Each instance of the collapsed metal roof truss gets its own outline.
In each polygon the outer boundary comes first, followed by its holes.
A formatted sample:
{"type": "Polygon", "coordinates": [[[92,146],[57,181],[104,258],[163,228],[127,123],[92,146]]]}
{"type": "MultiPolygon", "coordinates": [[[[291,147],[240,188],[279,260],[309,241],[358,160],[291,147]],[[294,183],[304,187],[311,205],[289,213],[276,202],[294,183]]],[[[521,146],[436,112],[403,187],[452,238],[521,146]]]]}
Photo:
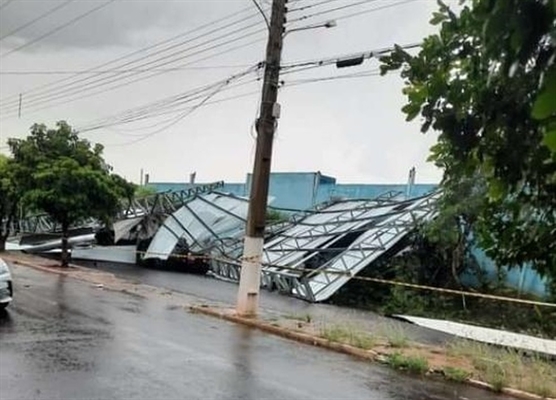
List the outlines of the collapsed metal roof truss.
{"type": "MultiPolygon", "coordinates": [[[[416,199],[408,200],[383,199],[346,201],[330,205],[296,221],[291,228],[279,233],[265,244],[262,269],[261,286],[273,290],[277,290],[310,301],[317,302],[326,300],[360,271],[371,264],[413,230],[418,222],[432,218],[435,211],[435,204],[438,194],[433,194],[416,199]],[[320,264],[318,257],[326,253],[330,254],[320,264]],[[342,240],[347,240],[348,244],[342,244],[342,240]]],[[[216,259],[211,262],[212,272],[219,277],[235,281],[239,281],[241,265],[239,260],[216,259]]]]}
{"type": "MultiPolygon", "coordinates": [[[[158,193],[130,200],[122,200],[121,207],[116,217],[118,220],[141,217],[155,213],[170,214],[174,212],[184,204],[194,197],[199,194],[213,191],[223,186],[224,182],[220,181],[215,183],[196,186],[186,190],[158,193]]],[[[20,219],[12,223],[11,232],[16,233],[48,233],[61,231],[61,226],[53,222],[47,214],[39,214],[20,219]]],[[[91,219],[80,223],[75,227],[98,225],[97,221],[91,219]]]]}

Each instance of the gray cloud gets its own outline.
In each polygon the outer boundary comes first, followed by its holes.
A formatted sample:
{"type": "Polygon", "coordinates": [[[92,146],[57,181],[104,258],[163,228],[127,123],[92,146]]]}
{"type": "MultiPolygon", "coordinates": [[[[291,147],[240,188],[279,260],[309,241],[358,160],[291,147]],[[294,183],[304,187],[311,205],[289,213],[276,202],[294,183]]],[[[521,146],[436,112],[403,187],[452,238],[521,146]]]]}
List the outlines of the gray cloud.
{"type": "MultiPolygon", "coordinates": [[[[49,36],[24,50],[32,53],[38,49],[97,48],[112,46],[129,46],[145,40],[145,36],[161,36],[169,32],[183,31],[198,25],[196,21],[204,22],[211,19],[212,14],[209,2],[193,1],[164,1],[117,0],[112,3],[49,36]]],[[[9,50],[33,40],[57,28],[87,12],[100,6],[107,1],[76,0],[64,6],[65,0],[19,0],[11,3],[0,12],[0,38],[53,9],[59,7],[55,12],[10,36],[0,42],[3,48],[9,50]]],[[[218,14],[224,9],[232,11],[239,5],[232,2],[217,2],[218,14]]]]}

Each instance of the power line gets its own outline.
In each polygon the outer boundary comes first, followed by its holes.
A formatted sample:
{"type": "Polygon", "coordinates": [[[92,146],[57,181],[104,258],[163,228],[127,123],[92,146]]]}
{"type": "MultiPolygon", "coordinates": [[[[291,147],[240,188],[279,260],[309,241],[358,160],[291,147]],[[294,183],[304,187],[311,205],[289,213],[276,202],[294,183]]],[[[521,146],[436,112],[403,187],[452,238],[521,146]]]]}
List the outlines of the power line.
{"type": "MultiPolygon", "coordinates": [[[[68,91],[73,91],[87,89],[91,90],[90,84],[94,84],[95,82],[92,82],[86,85],[82,85],[77,88],[69,88],[63,91],[60,91],[52,97],[52,95],[41,96],[41,98],[35,98],[31,103],[31,107],[39,105],[65,96],[68,91]]],[[[120,81],[120,79],[111,79],[110,81],[111,76],[107,76],[109,77],[103,79],[106,83],[102,84],[93,85],[92,89],[105,85],[120,81]]],[[[338,7],[330,10],[326,10],[317,14],[320,15],[325,12],[330,12],[333,10],[344,9],[350,6],[358,5],[364,3],[371,1],[377,1],[375,0],[366,0],[365,2],[361,2],[346,6],[338,7]]],[[[378,8],[374,8],[370,10],[366,10],[365,13],[377,11],[379,9],[406,3],[407,1],[378,8]]],[[[110,90],[112,90],[118,87],[126,86],[128,84],[120,84],[115,87],[95,93],[90,95],[95,95],[110,90]]],[[[345,15],[340,18],[353,17],[351,16],[361,15],[361,13],[357,13],[349,15],[345,15]]],[[[147,79],[153,76],[152,75],[127,83],[129,84],[140,80],[147,79]]],[[[165,65],[178,61],[179,60],[172,60],[169,62],[162,65],[165,65]]],[[[76,99],[71,99],[60,103],[54,105],[62,104],[76,99]]],[[[151,64],[158,61],[151,61],[143,65],[143,66],[151,64]]],[[[165,72],[167,71],[159,71],[154,74],[154,76],[165,72]]],[[[138,70],[133,73],[141,73],[147,71],[142,71],[138,70]]],[[[83,95],[78,98],[83,98],[88,97],[88,95],[83,95]]],[[[15,112],[15,103],[12,107],[15,112]]],[[[173,55],[167,55],[165,59],[173,55]]],[[[50,106],[39,108],[44,109],[50,106]]],[[[129,70],[128,72],[134,72],[129,70]]],[[[128,63],[124,65],[131,64],[128,63]]],[[[102,78],[101,80],[97,82],[101,82],[102,78]]],[[[179,58],[183,59],[184,57],[179,58]]],[[[135,61],[130,63],[137,62],[135,61]]],[[[227,43],[223,43],[222,45],[227,43]]],[[[125,79],[129,77],[125,77],[125,79]]]]}
{"type": "Polygon", "coordinates": [[[257,0],[252,0],[252,1],[262,16],[266,24],[268,29],[270,30],[270,24],[267,17],[265,13],[259,4],[258,4],[257,0]]]}
{"type": "MultiPolygon", "coordinates": [[[[305,60],[297,61],[282,65],[282,70],[287,70],[293,68],[312,66],[319,67],[334,64],[338,61],[353,58],[361,58],[366,59],[383,55],[384,54],[392,52],[395,48],[394,46],[388,46],[356,53],[347,54],[325,58],[305,60]]],[[[398,45],[401,49],[413,49],[421,46],[420,42],[398,45]]],[[[282,74],[288,73],[286,72],[282,74]]]]}
{"type": "Polygon", "coordinates": [[[192,67],[180,67],[161,69],[130,69],[96,70],[45,70],[23,71],[0,71],[0,75],[74,75],[97,74],[122,74],[132,72],[171,72],[187,70],[225,69],[248,67],[248,64],[237,64],[233,65],[211,65],[192,67]]]}
{"type": "MultiPolygon", "coordinates": [[[[337,21],[343,20],[360,16],[375,12],[382,10],[399,6],[411,3],[420,0],[405,0],[392,3],[381,6],[363,10],[349,14],[346,14],[335,17],[333,15],[334,20],[337,21]]],[[[360,5],[367,3],[375,2],[379,0],[366,0],[354,3],[340,7],[335,8],[326,10],[309,15],[297,18],[289,22],[292,23],[307,19],[326,14],[336,11],[360,5]]],[[[317,25],[326,23],[328,21],[323,21],[315,23],[317,25]]]]}
{"type": "Polygon", "coordinates": [[[86,127],[80,129],[80,131],[85,131],[97,129],[104,126],[109,123],[125,121],[131,118],[135,118],[139,116],[176,105],[180,105],[184,102],[189,102],[197,98],[204,93],[218,87],[220,91],[224,86],[228,86],[230,83],[248,75],[261,68],[262,64],[260,63],[239,73],[213,83],[199,87],[177,95],[168,97],[142,106],[133,108],[113,116],[105,118],[96,122],[91,123],[86,127]]]}
{"type": "MultiPolygon", "coordinates": [[[[136,82],[151,78],[167,72],[163,70],[155,71],[160,67],[172,64],[178,61],[222,47],[247,38],[260,31],[256,31],[237,37],[228,40],[212,46],[175,58],[163,63],[159,63],[161,59],[141,64],[142,67],[155,63],[158,63],[153,69],[148,69],[143,72],[130,72],[124,77],[111,75],[107,76],[105,75],[96,80],[87,83],[83,83],[89,78],[82,79],[80,85],[76,86],[71,86],[49,95],[37,97],[28,102],[27,107],[32,107],[36,112],[36,107],[53,101],[59,99],[64,99],[64,101],[56,103],[56,105],[63,104],[70,100],[66,97],[76,94],[78,95],[82,94],[79,98],[83,98],[115,89],[136,82]],[[118,84],[96,93],[82,93],[84,91],[102,87],[114,83],[118,84]],[[145,72],[151,75],[140,77],[128,82],[122,83],[122,80],[130,79],[137,75],[144,74],[145,72]]],[[[245,46],[253,44],[261,39],[256,40],[224,51],[180,65],[182,67],[214,57],[245,46]]],[[[16,103],[5,112],[15,111],[16,103]]],[[[206,43],[210,43],[210,41],[186,49],[191,50],[206,43]]],[[[228,35],[223,35],[218,38],[228,37],[228,35]]],[[[41,109],[47,108],[43,106],[41,109]]],[[[47,105],[49,107],[54,105],[47,105]]]]}
{"type": "Polygon", "coordinates": [[[0,10],[1,10],[7,6],[15,0],[7,0],[7,1],[0,5],[0,10]]]}
{"type": "MultiPolygon", "coordinates": [[[[151,105],[142,106],[128,110],[114,116],[103,119],[98,122],[102,128],[109,126],[133,123],[144,120],[157,118],[166,115],[173,114],[192,108],[189,106],[182,108],[177,108],[203,97],[202,93],[195,92],[195,93],[184,94],[182,98],[172,101],[168,98],[166,103],[149,108],[151,105]]],[[[233,99],[247,96],[260,92],[250,92],[236,95],[220,99],[205,103],[206,105],[219,103],[233,99]]],[[[257,82],[258,78],[228,86],[219,92],[235,89],[238,87],[257,82]]],[[[86,130],[90,130],[89,126],[86,130]]],[[[96,125],[94,125],[96,130],[96,125]]]]}
{"type": "MultiPolygon", "coordinates": [[[[187,92],[138,107],[133,108],[113,116],[102,119],[88,125],[97,129],[108,126],[124,124],[157,117],[182,111],[183,109],[177,108],[186,104],[199,98],[203,92],[220,83],[217,83],[191,90],[187,92]]],[[[287,70],[281,75],[303,72],[310,69],[319,68],[334,64],[340,59],[347,57],[357,57],[368,58],[388,52],[392,51],[393,47],[387,47],[349,55],[347,56],[337,56],[319,60],[302,61],[284,66],[287,70]]],[[[361,71],[349,74],[331,76],[325,77],[296,80],[282,83],[283,86],[289,87],[312,83],[342,79],[359,78],[378,75],[378,70],[373,70],[361,71]]],[[[418,46],[418,44],[410,44],[399,47],[406,48],[412,48],[418,46]]],[[[239,75],[244,76],[251,70],[247,70],[239,75]]],[[[236,85],[240,86],[250,82],[236,85]]],[[[257,68],[260,69],[261,65],[260,63],[257,68]]]]}
{"type": "MultiPolygon", "coordinates": [[[[240,33],[251,27],[259,26],[258,22],[234,30],[182,50],[164,56],[151,61],[144,62],[138,65],[138,67],[146,67],[153,64],[155,68],[159,68],[210,50],[221,47],[254,35],[264,30],[259,29],[237,37],[233,37],[234,34],[240,33]],[[193,50],[220,39],[225,39],[230,39],[228,40],[213,46],[199,50],[199,51],[177,57],[176,56],[188,51],[193,50]],[[169,61],[161,63],[164,59],[169,61]],[[228,38],[232,35],[232,39],[228,38]]],[[[31,101],[27,100],[27,107],[32,107],[65,97],[74,93],[81,93],[85,90],[89,90],[113,83],[120,83],[122,79],[127,79],[143,72],[130,72],[128,76],[123,78],[119,76],[100,76],[95,80],[96,75],[83,78],[79,80],[62,86],[53,93],[44,92],[40,94],[31,95],[31,101]],[[86,83],[92,79],[93,81],[86,83]]],[[[204,37],[211,33],[217,32],[245,20],[244,19],[214,30],[179,44],[179,46],[204,37]]],[[[177,46],[172,44],[172,46],[154,53],[126,63],[119,67],[122,67],[134,64],[141,60],[166,51],[177,46]]],[[[145,79],[162,74],[164,71],[154,73],[150,76],[134,80],[133,82],[145,79]]],[[[15,102],[6,112],[15,111],[16,106],[15,102]]]]}
{"type": "MultiPolygon", "coordinates": [[[[248,7],[228,15],[224,17],[213,20],[207,23],[176,35],[156,43],[149,45],[116,58],[91,68],[86,71],[98,69],[114,64],[118,62],[159,47],[180,38],[185,37],[191,34],[232,18],[245,12],[252,8],[248,7]]],[[[23,95],[27,95],[38,91],[40,93],[45,92],[40,90],[72,79],[72,77],[68,77],[44,84],[32,89],[22,92],[23,95]]],[[[19,96],[17,95],[13,95],[2,99],[1,103],[6,103],[11,98],[19,96]]]]}
{"type": "MultiPolygon", "coordinates": [[[[364,71],[352,74],[336,76],[331,76],[319,78],[293,80],[291,81],[282,82],[281,88],[283,89],[308,84],[338,80],[361,78],[380,76],[380,72],[376,69],[374,70],[364,71]]],[[[176,109],[162,110],[158,112],[141,115],[109,124],[103,126],[95,129],[107,128],[109,126],[133,123],[147,119],[150,119],[191,109],[193,107],[188,107],[184,109],[176,109]]],[[[239,94],[208,102],[205,103],[204,106],[223,103],[229,101],[254,95],[259,93],[259,91],[252,91],[239,94]]],[[[160,122],[157,122],[148,126],[134,129],[135,130],[151,129],[160,124],[160,122]]],[[[125,136],[141,136],[143,135],[125,134],[121,134],[125,136]]],[[[245,82],[246,85],[257,81],[253,81],[245,82]]],[[[192,101],[196,98],[185,101],[185,103],[192,101]]],[[[242,86],[245,84],[240,84],[234,87],[242,86]]]]}
{"type": "Polygon", "coordinates": [[[169,123],[162,127],[154,131],[144,135],[136,139],[126,142],[117,144],[113,144],[109,147],[118,147],[131,145],[145,140],[164,131],[180,122],[206,103],[211,98],[215,95],[222,90],[222,88],[230,82],[226,82],[207,95],[204,99],[190,109],[181,114],[169,123]]]}
{"type": "MultiPolygon", "coordinates": [[[[146,77],[140,77],[131,81],[122,83],[93,93],[87,93],[80,95],[81,91],[76,92],[77,97],[66,98],[67,95],[60,94],[56,98],[63,98],[63,100],[54,104],[48,104],[42,107],[36,108],[27,113],[31,113],[79,100],[127,86],[133,83],[160,75],[165,72],[156,72],[146,77]]],[[[184,64],[184,66],[219,56],[232,51],[252,45],[261,41],[264,38],[260,38],[228,49],[184,64]]],[[[244,36],[230,40],[226,42],[195,53],[196,54],[232,43],[245,38],[245,34],[244,36]]],[[[87,91],[104,85],[102,84],[91,87],[86,87],[87,91]]],[[[120,78],[112,81],[117,83],[121,81],[120,78]]],[[[49,99],[50,102],[53,99],[49,99]]]]}
{"type": "Polygon", "coordinates": [[[343,0],[324,0],[317,3],[312,3],[308,5],[289,9],[288,12],[289,14],[305,10],[323,5],[334,2],[341,1],[345,1],[343,0]]]}
{"type": "Polygon", "coordinates": [[[49,16],[54,13],[76,0],[68,0],[63,3],[53,8],[24,24],[4,35],[0,37],[0,41],[24,29],[49,16]]]}
{"type": "MultiPolygon", "coordinates": [[[[303,79],[281,82],[281,88],[288,88],[307,84],[337,80],[361,78],[380,76],[379,70],[375,69],[374,70],[364,71],[356,73],[344,75],[323,77],[319,78],[303,79]]],[[[129,119],[118,122],[116,124],[125,124],[135,122],[146,119],[156,118],[164,115],[173,114],[182,110],[183,109],[169,109],[150,114],[142,115],[129,119]]],[[[252,91],[250,92],[232,96],[206,103],[205,105],[210,105],[224,102],[239,98],[245,97],[259,93],[258,91],[252,91]]],[[[246,82],[244,83],[248,84],[256,82],[256,80],[252,81],[246,82]]],[[[239,84],[233,88],[244,85],[244,84],[239,84]]],[[[177,103],[174,107],[181,105],[177,103]]],[[[187,102],[192,101],[193,99],[186,101],[187,102]]],[[[146,128],[138,128],[142,130],[146,128]]],[[[156,122],[153,126],[157,124],[156,122]]]]}
{"type": "MultiPolygon", "coordinates": [[[[207,102],[203,105],[205,106],[223,103],[226,102],[255,95],[260,94],[260,90],[257,90],[226,97],[220,99],[207,102]]],[[[130,129],[125,131],[134,131],[154,128],[160,122],[157,122],[148,126],[130,129]]],[[[153,118],[159,117],[165,115],[176,113],[181,110],[171,110],[169,111],[161,112],[153,116],[153,118]]],[[[119,128],[119,130],[111,129],[105,126],[104,129],[114,130],[118,134],[125,136],[138,136],[136,135],[119,132],[124,130],[123,128],[119,128]]],[[[142,117],[129,122],[137,122],[146,119],[150,119],[150,116],[142,117]]],[[[252,82],[246,82],[249,83],[254,83],[252,82]]],[[[186,108],[190,109],[191,107],[186,108]]]]}
{"type": "Polygon", "coordinates": [[[305,15],[288,21],[288,24],[290,24],[301,21],[318,16],[341,10],[359,6],[361,5],[371,3],[379,0],[360,0],[360,1],[337,7],[321,11],[319,11],[309,15],[305,15]]]}
{"type": "Polygon", "coordinates": [[[399,1],[395,3],[389,4],[383,6],[377,7],[370,9],[365,10],[355,13],[343,15],[335,18],[336,21],[347,19],[364,15],[374,12],[403,5],[415,2],[421,0],[402,0],[404,1],[399,1]]]}
{"type": "Polygon", "coordinates": [[[108,1],[84,13],[79,15],[63,24],[32,40],[27,42],[20,46],[5,53],[0,55],[0,58],[4,58],[10,55],[34,44],[50,36],[71,25],[101,9],[118,0],[108,0],[108,1]]]}
{"type": "Polygon", "coordinates": [[[330,76],[317,78],[301,79],[283,82],[282,87],[289,87],[301,85],[326,81],[340,80],[343,79],[360,78],[374,76],[380,76],[380,71],[376,69],[372,70],[364,71],[356,73],[343,75],[330,76]]]}

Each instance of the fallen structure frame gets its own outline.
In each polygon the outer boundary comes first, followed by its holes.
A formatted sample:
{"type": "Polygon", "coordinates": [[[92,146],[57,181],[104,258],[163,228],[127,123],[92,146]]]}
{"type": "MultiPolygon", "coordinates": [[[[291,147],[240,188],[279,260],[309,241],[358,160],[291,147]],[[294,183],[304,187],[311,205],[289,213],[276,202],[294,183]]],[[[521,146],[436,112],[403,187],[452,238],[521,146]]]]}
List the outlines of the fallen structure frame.
{"type": "MultiPolygon", "coordinates": [[[[417,223],[433,217],[438,193],[408,200],[398,193],[389,193],[374,199],[341,201],[311,210],[292,220],[291,226],[268,235],[264,248],[261,286],[313,302],[325,301],[354,276],[379,258],[415,229],[417,223]]],[[[248,205],[247,199],[220,193],[197,195],[166,219],[151,242],[145,258],[168,259],[181,239],[192,254],[205,254],[210,261],[210,269],[214,276],[238,282],[240,276],[242,244],[248,205]]]]}
{"type": "MultiPolygon", "coordinates": [[[[263,257],[262,287],[284,293],[313,302],[325,301],[364,268],[372,266],[373,262],[390,250],[405,237],[414,230],[417,224],[433,217],[435,213],[435,204],[439,194],[434,193],[417,199],[406,200],[399,194],[390,194],[369,200],[350,200],[338,202],[308,213],[300,219],[295,219],[291,227],[275,234],[265,242],[263,257]]],[[[240,276],[241,259],[236,256],[237,248],[232,251],[224,246],[220,251],[223,257],[211,257],[211,271],[215,276],[229,280],[238,281],[240,276]]]]}
{"type": "MultiPolygon", "coordinates": [[[[135,218],[156,213],[171,214],[193,197],[201,193],[205,193],[210,192],[222,187],[224,184],[223,180],[218,182],[204,185],[195,186],[191,188],[179,191],[173,191],[158,193],[142,197],[129,200],[123,200],[119,211],[115,218],[118,220],[135,218]]],[[[61,226],[57,224],[46,214],[39,214],[17,220],[12,223],[11,230],[14,234],[29,234],[52,233],[61,231],[61,226]]],[[[90,228],[98,227],[98,222],[93,219],[80,222],[79,227],[89,226],[90,228]]]]}

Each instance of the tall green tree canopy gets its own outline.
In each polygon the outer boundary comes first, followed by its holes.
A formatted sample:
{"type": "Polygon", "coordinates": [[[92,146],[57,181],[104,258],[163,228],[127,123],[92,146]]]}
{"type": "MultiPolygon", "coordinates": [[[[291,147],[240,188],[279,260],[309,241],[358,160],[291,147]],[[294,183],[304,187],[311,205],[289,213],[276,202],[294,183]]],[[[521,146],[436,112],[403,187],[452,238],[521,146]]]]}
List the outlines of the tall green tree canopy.
{"type": "MultiPolygon", "coordinates": [[[[450,197],[463,185],[475,178],[480,185],[475,194],[481,205],[475,208],[474,229],[479,243],[499,264],[512,266],[530,262],[542,275],[556,276],[556,2],[552,0],[468,0],[455,12],[441,2],[431,21],[440,27],[439,32],[424,39],[420,53],[412,55],[400,48],[382,59],[382,73],[399,69],[405,82],[404,93],[409,101],[403,110],[409,121],[420,116],[422,132],[439,131],[438,143],[432,147],[430,159],[445,171],[441,187],[450,197]]],[[[452,200],[440,213],[454,209],[452,200]]]]}
{"type": "MultiPolygon", "coordinates": [[[[111,167],[106,164],[102,156],[103,148],[100,144],[93,145],[88,141],[82,138],[64,121],[56,123],[56,129],[49,129],[44,125],[37,124],[32,127],[30,135],[24,139],[10,139],[8,143],[12,152],[14,161],[18,165],[17,178],[21,183],[25,193],[24,198],[25,202],[46,213],[62,227],[63,237],[66,239],[69,227],[87,218],[94,218],[107,222],[117,213],[121,198],[126,197],[133,193],[133,186],[122,178],[111,173],[111,167]]],[[[67,240],[63,241],[63,263],[67,265],[67,240]]]]}

